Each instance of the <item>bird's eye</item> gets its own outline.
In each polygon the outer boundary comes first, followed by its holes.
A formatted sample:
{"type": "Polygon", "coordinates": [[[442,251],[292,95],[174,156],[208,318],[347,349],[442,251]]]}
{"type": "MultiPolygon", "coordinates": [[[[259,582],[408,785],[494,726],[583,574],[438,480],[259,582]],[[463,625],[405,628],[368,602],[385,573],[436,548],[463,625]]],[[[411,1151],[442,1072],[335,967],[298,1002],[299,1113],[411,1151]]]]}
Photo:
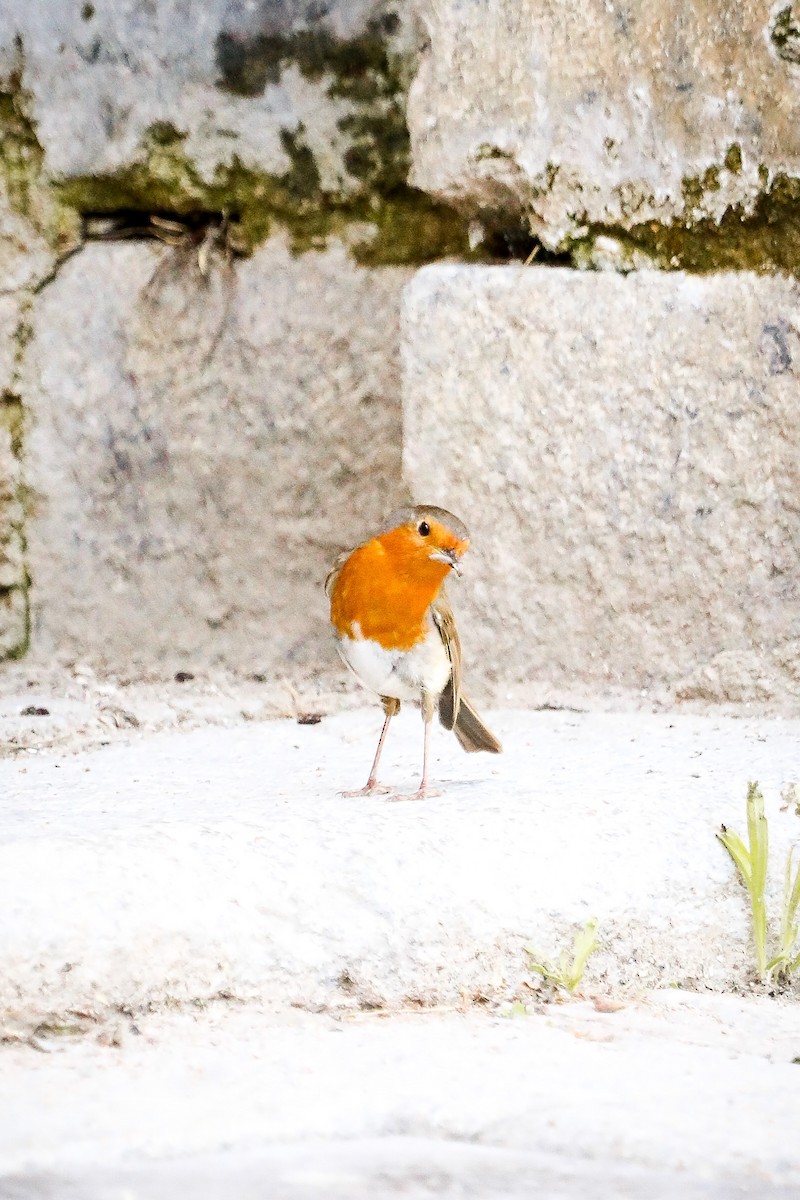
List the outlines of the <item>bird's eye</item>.
{"type": "Polygon", "coordinates": [[[422,521],[418,527],[418,532],[421,536],[426,537],[430,534],[430,526],[426,521],[422,521]]]}

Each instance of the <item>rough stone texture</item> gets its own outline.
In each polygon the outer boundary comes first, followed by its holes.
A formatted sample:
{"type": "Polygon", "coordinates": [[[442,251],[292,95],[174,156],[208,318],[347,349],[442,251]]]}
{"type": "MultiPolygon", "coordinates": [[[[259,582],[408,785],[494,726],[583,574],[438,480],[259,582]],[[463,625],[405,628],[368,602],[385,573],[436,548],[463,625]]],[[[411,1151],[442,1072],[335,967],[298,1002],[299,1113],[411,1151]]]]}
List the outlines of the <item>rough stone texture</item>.
{"type": "MultiPolygon", "coordinates": [[[[24,556],[21,453],[24,421],[18,394],[19,366],[28,334],[28,314],[35,293],[54,270],[57,253],[70,248],[70,228],[41,185],[41,149],[37,143],[16,83],[3,70],[0,82],[0,298],[0,659],[25,652],[28,634],[26,583],[24,556]]],[[[0,5],[0,27],[4,20],[0,5]]]]}
{"type": "MultiPolygon", "coordinates": [[[[798,836],[798,817],[780,804],[798,778],[800,723],[667,716],[492,713],[491,725],[504,742],[503,756],[465,755],[452,735],[436,728],[431,768],[442,795],[424,804],[394,802],[383,796],[352,802],[338,792],[363,782],[382,717],[378,704],[307,727],[288,721],[161,735],[70,757],[53,751],[0,762],[0,1022],[30,1030],[55,1013],[140,1011],[225,997],[316,1010],[446,1006],[533,998],[525,946],[552,962],[591,916],[597,919],[600,946],[587,965],[584,986],[631,994],[651,985],[726,988],[747,985],[752,969],[747,899],[729,857],[714,835],[722,822],[743,832],[748,778],[762,786],[770,827],[771,865],[768,904],[773,945],[787,848],[798,836]]],[[[401,793],[419,778],[422,732],[418,713],[408,710],[395,719],[385,750],[381,778],[401,793]]]]}
{"type": "MultiPolygon", "coordinates": [[[[12,450],[11,431],[0,422],[0,595],[20,585],[23,577],[23,567],[21,541],[19,531],[21,524],[21,507],[18,496],[19,478],[19,462],[12,450]]],[[[0,404],[0,419],[4,413],[0,404]]],[[[0,621],[0,631],[4,627],[0,621]]]]}
{"type": "Polygon", "coordinates": [[[20,451],[22,427],[22,413],[16,393],[19,362],[25,337],[27,315],[34,290],[53,268],[53,254],[32,223],[14,210],[3,184],[3,152],[5,144],[0,120],[0,278],[3,284],[0,299],[0,660],[25,648],[27,637],[27,603],[25,593],[26,579],[23,554],[20,451]]]}
{"type": "Polygon", "coordinates": [[[789,0],[771,6],[752,0],[677,0],[656,4],[641,0],[622,4],[593,0],[497,0],[490,3],[461,3],[456,0],[419,0],[416,8],[428,37],[409,102],[415,184],[472,210],[529,213],[534,231],[551,248],[586,232],[586,226],[635,226],[718,218],[732,205],[751,212],[759,195],[769,193],[778,176],[800,176],[800,9],[789,0]]]}
{"type": "Polygon", "coordinates": [[[406,479],[416,497],[453,508],[472,528],[474,547],[458,597],[465,616],[471,673],[529,699],[547,689],[646,690],[648,697],[768,703],[795,712],[800,689],[800,611],[798,607],[800,526],[797,364],[800,359],[800,292],[795,282],[740,273],[703,278],[644,272],[626,276],[545,268],[491,268],[440,266],[420,271],[406,291],[404,333],[405,397],[404,460],[406,479]]]}
{"type": "Polygon", "coordinates": [[[94,239],[164,232],[158,221],[180,219],[196,233],[223,225],[228,247],[247,254],[279,227],[290,229],[296,249],[322,248],[329,237],[361,229],[351,248],[360,261],[378,265],[418,264],[468,250],[467,222],[452,209],[409,187],[410,145],[404,107],[416,49],[408,0],[335,0],[321,5],[311,0],[106,0],[99,4],[58,0],[42,5],[0,0],[0,177],[13,187],[16,205],[62,254],[75,246],[82,235],[94,239]]]}
{"type": "Polygon", "coordinates": [[[394,41],[399,52],[409,40],[401,20],[404,4],[372,0],[339,0],[319,7],[307,0],[245,2],[241,0],[154,0],[89,4],[52,0],[45,5],[6,1],[0,8],[0,66],[7,76],[18,70],[50,174],[60,178],[109,175],[141,159],[146,135],[155,127],[168,125],[185,135],[186,151],[206,181],[212,180],[219,165],[240,164],[280,175],[292,166],[280,131],[299,132],[312,152],[328,187],[345,189],[357,182],[342,160],[350,141],[338,123],[360,106],[328,97],[328,65],[324,62],[314,76],[292,61],[292,38],[313,28],[321,46],[325,37],[345,42],[364,34],[375,21],[377,33],[394,41]]]}
{"type": "Polygon", "coordinates": [[[342,244],[295,260],[282,240],[272,240],[251,259],[233,265],[213,256],[208,279],[201,275],[195,253],[138,244],[88,247],[66,265],[37,301],[20,390],[31,422],[26,444],[26,473],[33,503],[27,531],[32,582],[32,654],[130,671],[221,662],[238,669],[298,672],[331,656],[321,585],[331,558],[400,496],[400,421],[398,339],[400,291],[409,274],[401,270],[370,271],[355,266],[342,244]]]}
{"type": "Polygon", "coordinates": [[[12,398],[9,388],[13,376],[17,332],[22,301],[18,295],[13,294],[0,300],[0,660],[24,645],[26,632],[24,588],[25,576],[22,548],[22,509],[20,501],[20,463],[16,452],[19,415],[19,408],[12,398]]]}

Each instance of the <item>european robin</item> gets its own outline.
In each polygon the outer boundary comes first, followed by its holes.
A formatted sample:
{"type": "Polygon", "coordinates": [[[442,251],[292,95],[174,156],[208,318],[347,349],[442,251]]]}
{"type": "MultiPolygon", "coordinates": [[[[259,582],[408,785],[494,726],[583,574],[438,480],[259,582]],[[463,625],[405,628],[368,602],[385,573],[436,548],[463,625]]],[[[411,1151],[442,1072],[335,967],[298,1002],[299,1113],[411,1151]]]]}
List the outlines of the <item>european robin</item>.
{"type": "Polygon", "coordinates": [[[368,781],[363,789],[343,794],[354,796],[390,791],[377,783],[377,770],[389,723],[404,701],[419,701],[424,722],[423,772],[420,787],[410,799],[422,799],[434,793],[428,787],[428,763],[430,728],[435,707],[445,728],[453,730],[464,750],[498,753],[502,749],[462,692],[461,648],[453,613],[444,593],[444,583],[450,572],[461,575],[460,562],[470,543],[466,526],[450,512],[434,506],[408,506],[392,514],[373,537],[338,558],[326,580],[325,589],[331,603],[331,620],[339,654],[361,683],[381,697],[385,718],[368,781]]]}

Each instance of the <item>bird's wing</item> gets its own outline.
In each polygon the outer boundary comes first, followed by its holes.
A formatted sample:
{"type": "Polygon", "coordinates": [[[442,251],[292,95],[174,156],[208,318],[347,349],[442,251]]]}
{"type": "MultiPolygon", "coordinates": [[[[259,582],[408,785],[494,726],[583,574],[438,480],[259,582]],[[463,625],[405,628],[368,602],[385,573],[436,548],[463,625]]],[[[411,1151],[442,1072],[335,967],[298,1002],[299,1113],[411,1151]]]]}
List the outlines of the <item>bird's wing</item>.
{"type": "Polygon", "coordinates": [[[330,599],[343,566],[351,552],[349,551],[344,551],[335,560],[325,580],[324,586],[325,594],[330,599]]]}
{"type": "Polygon", "coordinates": [[[432,618],[441,637],[451,663],[451,673],[450,678],[439,700],[439,718],[446,729],[453,729],[457,719],[461,700],[461,647],[453,611],[442,589],[430,609],[432,618]]]}

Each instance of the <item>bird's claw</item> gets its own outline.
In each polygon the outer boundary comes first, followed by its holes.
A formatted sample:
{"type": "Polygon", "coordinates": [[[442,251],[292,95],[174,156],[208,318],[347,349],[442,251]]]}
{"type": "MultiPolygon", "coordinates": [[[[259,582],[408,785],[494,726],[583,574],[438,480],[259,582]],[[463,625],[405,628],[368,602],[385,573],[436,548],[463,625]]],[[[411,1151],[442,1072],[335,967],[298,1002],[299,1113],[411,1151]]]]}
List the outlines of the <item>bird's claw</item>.
{"type": "Polygon", "coordinates": [[[377,782],[371,783],[369,783],[360,789],[340,791],[339,795],[343,798],[362,798],[377,795],[385,795],[391,793],[391,788],[387,786],[378,784],[377,782]]]}
{"type": "Polygon", "coordinates": [[[427,787],[422,787],[414,793],[408,794],[396,794],[391,797],[393,802],[406,801],[421,801],[430,798],[434,798],[442,795],[440,790],[427,787]]]}

